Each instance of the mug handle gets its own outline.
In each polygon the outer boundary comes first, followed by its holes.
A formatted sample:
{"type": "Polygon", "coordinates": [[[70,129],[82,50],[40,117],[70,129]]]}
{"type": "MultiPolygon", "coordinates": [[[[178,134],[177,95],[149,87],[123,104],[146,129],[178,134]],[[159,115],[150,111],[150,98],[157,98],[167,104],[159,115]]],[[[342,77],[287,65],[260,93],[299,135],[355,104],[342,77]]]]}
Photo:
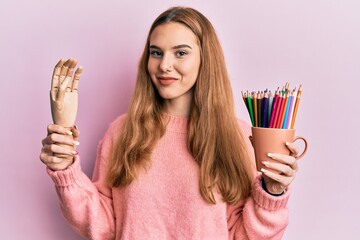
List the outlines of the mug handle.
{"type": "Polygon", "coordinates": [[[300,136],[296,136],[293,141],[293,143],[298,140],[303,140],[304,144],[305,144],[304,149],[302,153],[296,157],[294,158],[297,160],[303,157],[305,154],[307,150],[308,145],[307,142],[307,141],[304,137],[300,136]]]}

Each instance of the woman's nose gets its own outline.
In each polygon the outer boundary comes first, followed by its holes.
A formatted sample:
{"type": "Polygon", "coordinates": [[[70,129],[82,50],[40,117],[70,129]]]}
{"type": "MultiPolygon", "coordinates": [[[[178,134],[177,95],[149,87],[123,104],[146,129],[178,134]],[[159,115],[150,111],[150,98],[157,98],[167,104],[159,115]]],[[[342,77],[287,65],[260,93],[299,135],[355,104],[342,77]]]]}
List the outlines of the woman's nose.
{"type": "Polygon", "coordinates": [[[168,55],[164,54],[164,55],[161,60],[159,67],[159,68],[162,72],[166,72],[171,71],[171,70],[173,67],[173,61],[170,55],[169,57],[168,55]]]}

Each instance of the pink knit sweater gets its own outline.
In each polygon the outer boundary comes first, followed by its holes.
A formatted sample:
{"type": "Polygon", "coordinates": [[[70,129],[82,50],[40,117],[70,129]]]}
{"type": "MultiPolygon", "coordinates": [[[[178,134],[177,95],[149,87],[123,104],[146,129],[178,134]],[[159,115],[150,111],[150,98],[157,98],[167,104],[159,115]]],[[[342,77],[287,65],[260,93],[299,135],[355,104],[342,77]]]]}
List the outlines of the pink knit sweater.
{"type": "MultiPolygon", "coordinates": [[[[138,179],[125,188],[110,188],[105,183],[107,165],[113,144],[123,125],[125,114],[113,122],[99,145],[97,159],[92,181],[81,171],[80,162],[80,157],[76,156],[72,165],[64,171],[52,171],[48,168],[48,173],[54,181],[60,201],[61,209],[68,222],[76,232],[89,239],[104,240],[110,239],[145,240],[179,239],[190,240],[254,239],[281,239],[288,222],[288,214],[287,203],[289,195],[289,191],[278,197],[271,196],[262,189],[259,183],[259,177],[255,178],[251,197],[232,206],[222,202],[218,195],[216,205],[209,204],[204,201],[199,192],[199,168],[186,147],[187,123],[187,118],[171,117],[165,134],[156,145],[152,155],[152,164],[149,170],[142,172],[138,179]]],[[[246,140],[250,133],[250,127],[244,122],[240,122],[246,140]]]]}

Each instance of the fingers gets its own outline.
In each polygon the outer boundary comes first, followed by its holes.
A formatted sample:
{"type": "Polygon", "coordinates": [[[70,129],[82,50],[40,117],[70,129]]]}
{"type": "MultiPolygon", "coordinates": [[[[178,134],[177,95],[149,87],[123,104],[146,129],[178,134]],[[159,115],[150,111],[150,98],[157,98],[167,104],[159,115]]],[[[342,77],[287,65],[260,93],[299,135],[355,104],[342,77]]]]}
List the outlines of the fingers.
{"type": "Polygon", "coordinates": [[[53,170],[64,170],[73,163],[74,156],[78,154],[78,153],[75,149],[80,143],[73,139],[78,137],[80,133],[76,127],[71,128],[70,130],[58,125],[54,124],[50,124],[47,128],[47,137],[42,140],[42,144],[43,146],[39,157],[42,162],[48,167],[53,170]]]}
{"type": "Polygon", "coordinates": [[[78,146],[79,144],[79,142],[66,135],[56,134],[57,133],[52,133],[42,140],[42,145],[45,146],[45,145],[58,144],[66,145],[72,147],[78,146]]]}
{"type": "Polygon", "coordinates": [[[66,145],[59,145],[54,143],[58,141],[56,138],[52,139],[50,138],[53,136],[61,136],[61,135],[53,133],[43,140],[43,146],[41,150],[40,156],[39,156],[41,161],[46,165],[53,170],[60,170],[65,169],[70,165],[72,164],[74,156],[78,154],[78,152],[71,148],[63,147],[66,145]]]}
{"type": "MultiPolygon", "coordinates": [[[[294,170],[297,170],[297,163],[296,159],[292,156],[282,154],[274,153],[268,153],[268,157],[274,160],[282,165],[284,165],[288,166],[294,170]]],[[[274,165],[277,166],[279,165],[274,165]]]]}
{"type": "Polygon", "coordinates": [[[287,188],[294,179],[298,168],[296,159],[292,156],[285,155],[272,153],[267,155],[276,161],[272,162],[273,161],[264,161],[262,162],[266,168],[262,168],[261,171],[265,176],[275,181],[276,182],[275,187],[276,185],[278,189],[283,189],[287,188]]]}
{"type": "Polygon", "coordinates": [[[74,72],[74,68],[76,67],[78,61],[75,59],[69,59],[71,60],[69,68],[67,74],[66,73],[66,78],[69,78],[69,81],[67,83],[66,92],[70,92],[71,90],[72,82],[70,81],[72,77],[74,72]]]}
{"type": "Polygon", "coordinates": [[[80,66],[76,71],[74,76],[74,80],[73,81],[71,90],[72,92],[76,92],[78,91],[78,87],[80,76],[83,70],[84,69],[80,66]]]}
{"type": "Polygon", "coordinates": [[[57,94],[57,101],[62,102],[64,102],[63,101],[68,84],[70,82],[71,78],[72,77],[68,77],[68,74],[69,68],[72,64],[73,63],[73,59],[68,59],[63,65],[61,68],[60,72],[59,83],[60,83],[59,88],[57,94]]]}
{"type": "Polygon", "coordinates": [[[79,153],[75,150],[67,148],[65,148],[56,144],[47,144],[43,146],[42,151],[44,153],[46,153],[51,156],[56,155],[69,156],[73,156],[78,154],[79,153]]]}
{"type": "Polygon", "coordinates": [[[78,139],[80,135],[80,131],[78,129],[76,125],[74,125],[71,129],[71,130],[74,140],[77,140],[78,139]]]}
{"type": "Polygon", "coordinates": [[[267,186],[265,187],[273,193],[280,193],[289,186],[293,179],[294,178],[292,178],[278,174],[277,174],[266,169],[262,169],[261,172],[262,170],[264,180],[267,185],[271,182],[271,187],[267,186]]]}
{"type": "MultiPolygon", "coordinates": [[[[51,87],[51,91],[57,91],[59,87],[60,83],[59,80],[61,69],[65,61],[64,59],[61,59],[56,65],[53,72],[52,79],[51,87]]],[[[55,100],[54,98],[53,100],[55,100]]]]}
{"type": "Polygon", "coordinates": [[[49,126],[48,124],[47,131],[48,135],[52,133],[55,133],[67,135],[71,135],[73,134],[71,130],[69,130],[66,128],[56,124],[50,124],[49,126]]]}
{"type": "Polygon", "coordinates": [[[294,179],[296,175],[298,168],[297,160],[295,158],[298,154],[298,149],[291,143],[286,143],[286,145],[290,151],[290,155],[274,153],[268,153],[268,157],[275,161],[268,160],[270,161],[262,161],[262,164],[266,167],[261,169],[262,174],[265,181],[266,187],[269,190],[270,187],[272,193],[279,193],[283,192],[283,190],[287,188],[294,179]]]}
{"type": "Polygon", "coordinates": [[[54,156],[47,152],[43,151],[42,151],[39,157],[40,159],[46,166],[55,171],[59,170],[63,170],[65,169],[73,163],[74,156],[70,156],[65,158],[61,157],[61,158],[54,156]]]}
{"type": "Polygon", "coordinates": [[[284,176],[291,177],[295,176],[295,174],[297,170],[296,168],[292,168],[292,167],[286,164],[279,163],[277,162],[263,161],[264,166],[269,170],[274,170],[271,172],[278,173],[284,176]]]}
{"type": "Polygon", "coordinates": [[[289,149],[291,153],[290,155],[296,157],[297,157],[299,153],[299,149],[292,143],[286,142],[286,145],[288,149],[289,149]]]}
{"type": "Polygon", "coordinates": [[[61,126],[53,124],[52,124],[47,127],[48,136],[42,141],[43,147],[44,145],[55,144],[61,144],[70,146],[74,147],[79,145],[79,143],[77,140],[80,134],[76,127],[73,127],[70,131],[65,128],[61,126]]]}
{"type": "Polygon", "coordinates": [[[60,61],[56,66],[54,72],[53,83],[52,83],[54,87],[51,89],[57,90],[57,94],[56,98],[57,101],[62,102],[65,96],[66,91],[67,92],[71,92],[79,90],[78,89],[78,85],[81,73],[82,73],[83,69],[81,66],[76,70],[74,74],[74,70],[78,62],[76,58],[71,58],[65,61],[62,58],[60,61]],[[72,81],[73,73],[74,75],[74,79],[72,81]]]}

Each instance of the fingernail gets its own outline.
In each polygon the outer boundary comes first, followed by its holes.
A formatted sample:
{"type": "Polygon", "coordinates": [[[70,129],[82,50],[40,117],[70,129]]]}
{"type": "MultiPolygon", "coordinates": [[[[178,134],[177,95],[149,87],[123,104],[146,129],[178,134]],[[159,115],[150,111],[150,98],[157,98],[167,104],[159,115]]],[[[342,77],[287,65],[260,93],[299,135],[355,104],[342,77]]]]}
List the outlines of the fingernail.
{"type": "Polygon", "coordinates": [[[287,145],[285,146],[289,146],[289,142],[284,143],[287,145]]]}
{"type": "Polygon", "coordinates": [[[267,166],[269,163],[268,161],[262,161],[262,165],[263,164],[267,166]]]}
{"type": "Polygon", "coordinates": [[[263,168],[261,168],[261,172],[266,172],[267,170],[263,168]]]}
{"type": "Polygon", "coordinates": [[[79,152],[75,151],[70,152],[74,155],[78,155],[78,153],[79,152]]]}
{"type": "Polygon", "coordinates": [[[267,153],[267,156],[271,158],[274,156],[272,153],[267,153]]]}
{"type": "Polygon", "coordinates": [[[81,144],[77,141],[74,141],[73,145],[75,146],[79,146],[81,144]]]}
{"type": "Polygon", "coordinates": [[[66,131],[66,134],[70,135],[74,134],[70,131],[66,131]]]}

